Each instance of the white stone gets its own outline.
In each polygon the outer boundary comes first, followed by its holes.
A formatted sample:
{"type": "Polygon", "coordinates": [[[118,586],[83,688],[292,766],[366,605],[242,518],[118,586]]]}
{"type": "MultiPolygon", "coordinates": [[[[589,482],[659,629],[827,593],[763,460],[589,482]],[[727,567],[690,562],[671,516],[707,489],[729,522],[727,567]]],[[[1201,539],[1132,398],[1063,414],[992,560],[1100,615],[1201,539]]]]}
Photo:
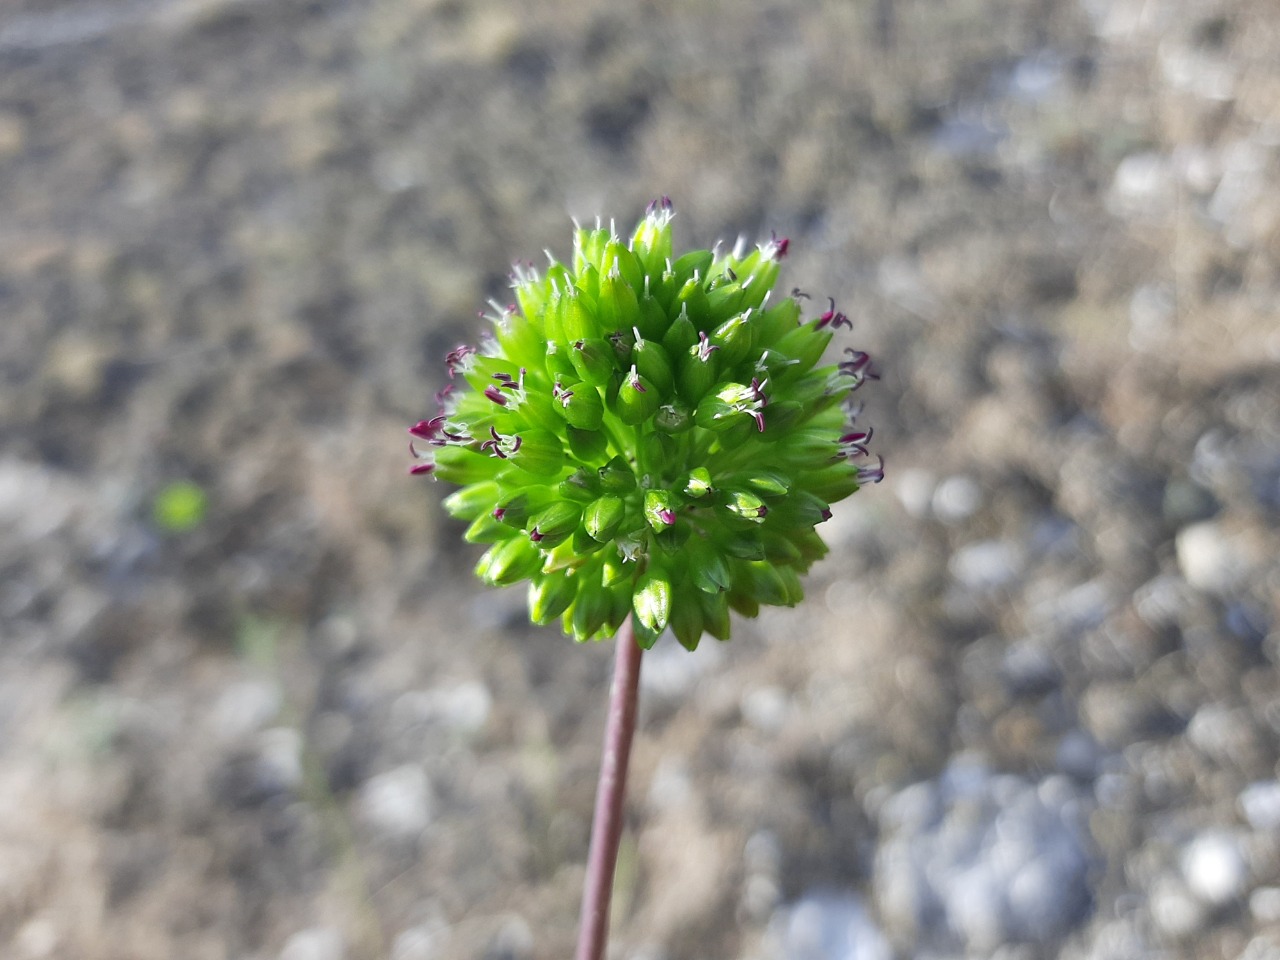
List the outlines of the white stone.
{"type": "Polygon", "coordinates": [[[1272,780],[1253,783],[1242,791],[1238,798],[1240,807],[1250,825],[1256,830],[1262,832],[1280,831],[1280,781],[1272,780]]]}
{"type": "Polygon", "coordinates": [[[302,930],[292,935],[287,941],[279,956],[281,960],[343,960],[345,953],[342,936],[339,932],[330,928],[316,927],[302,930]]]}
{"type": "Polygon", "coordinates": [[[1249,910],[1258,924],[1275,924],[1280,923],[1280,887],[1271,886],[1258,888],[1251,893],[1249,900],[1249,910]]]}
{"type": "Polygon", "coordinates": [[[393,839],[410,839],[417,836],[430,822],[431,814],[430,788],[426,774],[417,764],[406,764],[370,778],[361,788],[356,802],[361,818],[376,830],[393,839]]]}
{"type": "Polygon", "coordinates": [[[1238,547],[1218,522],[1208,521],[1184,527],[1176,536],[1175,545],[1178,564],[1183,576],[1190,585],[1204,591],[1218,593],[1229,591],[1240,582],[1247,572],[1247,565],[1238,547]]]}
{"type": "Polygon", "coordinates": [[[1168,157],[1152,152],[1129,155],[1117,167],[1107,201],[1107,208],[1115,215],[1125,217],[1156,217],[1171,210],[1176,196],[1174,175],[1168,157]]]}
{"type": "Polygon", "coordinates": [[[1022,554],[1012,543],[996,540],[987,540],[968,544],[956,551],[949,564],[950,573],[962,586],[975,590],[986,590],[995,589],[1008,585],[1016,579],[1022,565],[1022,554]]]}
{"type": "Polygon", "coordinates": [[[938,518],[947,523],[957,523],[970,517],[981,507],[983,499],[981,486],[972,478],[965,475],[956,475],[945,478],[937,487],[933,495],[932,502],[933,509],[938,518]]]}
{"type": "Polygon", "coordinates": [[[936,483],[934,475],[925,469],[910,468],[893,472],[893,488],[908,515],[916,519],[922,519],[928,516],[933,498],[936,483]]]}
{"type": "Polygon", "coordinates": [[[1214,830],[1199,835],[1184,849],[1181,859],[1181,870],[1189,891],[1202,901],[1211,906],[1222,906],[1239,898],[1245,893],[1248,881],[1248,869],[1238,839],[1230,833],[1214,830]]]}
{"type": "Polygon", "coordinates": [[[271,681],[249,679],[235,682],[226,687],[214,702],[211,710],[210,721],[215,737],[224,742],[232,742],[262,729],[278,716],[282,699],[278,685],[271,681]]]}
{"type": "Polygon", "coordinates": [[[786,721],[789,710],[789,702],[786,692],[775,686],[766,686],[753,689],[744,693],[741,700],[741,710],[744,720],[751,726],[764,733],[771,734],[778,732],[786,721]]]}
{"type": "Polygon", "coordinates": [[[1177,940],[1189,937],[1201,929],[1205,921],[1205,910],[1201,902],[1191,896],[1183,885],[1174,878],[1166,876],[1157,881],[1149,895],[1149,909],[1154,926],[1166,937],[1177,940]]]}

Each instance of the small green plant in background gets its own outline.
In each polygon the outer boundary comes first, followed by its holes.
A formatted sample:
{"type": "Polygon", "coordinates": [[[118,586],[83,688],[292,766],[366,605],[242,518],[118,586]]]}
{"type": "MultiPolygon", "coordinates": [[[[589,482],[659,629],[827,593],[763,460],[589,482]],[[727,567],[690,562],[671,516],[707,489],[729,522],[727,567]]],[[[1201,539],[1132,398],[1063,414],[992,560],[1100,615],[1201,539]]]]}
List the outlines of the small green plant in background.
{"type": "Polygon", "coordinates": [[[450,381],[437,397],[441,410],[411,427],[412,471],[461,486],[443,504],[452,515],[469,523],[466,540],[489,545],[475,571],[489,585],[528,583],[529,616],[540,625],[558,619],[578,642],[619,635],[577,960],[601,960],[606,946],[609,899],[619,843],[627,761],[635,722],[640,656],[667,628],[691,651],[705,633],[728,640],[731,611],[754,617],[762,604],[794,606],[804,595],[799,576],[828,551],[815,528],[831,516],[830,505],[883,477],[883,462],[867,452],[872,430],[859,426],[851,394],[875,375],[867,353],[847,346],[836,362],[823,361],[835,333],[852,325],[833,303],[813,311],[800,291],[773,300],[774,287],[790,241],[776,237],[758,246],[673,253],[671,202],[655,201],[627,240],[603,226],[576,230],[570,262],[515,266],[513,304],[490,304],[493,330],[478,346],[461,345],[446,356],[450,381]]]}
{"type": "Polygon", "coordinates": [[[152,502],[152,518],[157,527],[169,534],[181,534],[196,528],[204,521],[208,507],[208,497],[203,488],[191,481],[176,481],[168,484],[159,491],[152,502]]]}

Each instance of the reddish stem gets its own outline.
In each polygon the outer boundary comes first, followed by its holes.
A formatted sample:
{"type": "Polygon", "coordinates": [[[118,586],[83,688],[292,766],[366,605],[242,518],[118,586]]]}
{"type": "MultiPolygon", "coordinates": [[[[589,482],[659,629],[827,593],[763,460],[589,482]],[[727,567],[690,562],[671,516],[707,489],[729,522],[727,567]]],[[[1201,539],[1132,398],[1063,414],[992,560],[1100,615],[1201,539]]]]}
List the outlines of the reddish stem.
{"type": "Polygon", "coordinates": [[[630,616],[615,637],[615,664],[591,836],[576,960],[604,960],[608,936],[609,914],[618,850],[622,832],[627,770],[636,720],[642,650],[636,642],[630,616]]]}

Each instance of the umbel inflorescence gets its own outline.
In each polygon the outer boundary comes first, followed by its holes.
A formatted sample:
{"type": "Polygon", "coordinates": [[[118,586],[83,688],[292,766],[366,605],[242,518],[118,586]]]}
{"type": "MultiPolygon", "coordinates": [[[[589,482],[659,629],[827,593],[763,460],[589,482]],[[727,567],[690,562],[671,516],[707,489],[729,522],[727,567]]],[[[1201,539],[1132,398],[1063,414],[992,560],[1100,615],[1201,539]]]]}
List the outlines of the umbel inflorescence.
{"type": "Polygon", "coordinates": [[[869,429],[858,428],[850,394],[874,375],[867,353],[846,347],[839,363],[820,365],[834,333],[851,322],[833,306],[807,321],[801,292],[768,302],[789,242],[779,237],[747,252],[741,242],[729,254],[704,249],[673,256],[670,200],[653,203],[628,242],[602,227],[576,230],[571,265],[552,261],[545,272],[518,265],[512,278],[516,302],[489,315],[494,333],[477,347],[460,346],[446,357],[451,381],[439,395],[440,413],[411,427],[414,472],[462,485],[444,503],[450,514],[470,523],[465,539],[490,545],[475,572],[494,586],[529,581],[529,615],[539,625],[559,617],[577,641],[610,637],[633,611],[637,641],[648,648],[668,625],[682,644],[693,650],[705,631],[722,640],[730,635],[729,610],[753,617],[761,604],[795,605],[803,596],[799,576],[828,550],[814,527],[830,517],[829,505],[882,478],[882,461],[868,462],[869,429]]]}

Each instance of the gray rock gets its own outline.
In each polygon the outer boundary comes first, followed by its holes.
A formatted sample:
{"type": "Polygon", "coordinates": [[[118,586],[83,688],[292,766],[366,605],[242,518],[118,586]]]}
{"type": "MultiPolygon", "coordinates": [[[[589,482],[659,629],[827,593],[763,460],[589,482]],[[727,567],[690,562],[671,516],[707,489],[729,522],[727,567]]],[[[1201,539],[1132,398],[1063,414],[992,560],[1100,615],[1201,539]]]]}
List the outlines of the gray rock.
{"type": "Polygon", "coordinates": [[[983,499],[981,486],[972,478],[965,475],[954,475],[944,479],[937,485],[932,498],[933,511],[940,520],[947,523],[958,523],[972,516],[982,505],[983,499]]]}
{"type": "Polygon", "coordinates": [[[883,805],[878,816],[885,839],[877,855],[875,877],[877,900],[895,938],[940,951],[958,947],[985,954],[1005,943],[1054,944],[1088,917],[1091,902],[1087,875],[1093,858],[1084,825],[1087,796],[1064,777],[1050,777],[1036,784],[1015,776],[994,776],[981,766],[964,760],[954,762],[934,784],[908,787],[883,805]]]}
{"type": "Polygon", "coordinates": [[[1254,783],[1245,788],[1239,796],[1238,803],[1248,823],[1258,832],[1268,832],[1280,830],[1280,781],[1272,780],[1254,783]]]}
{"type": "Polygon", "coordinates": [[[950,560],[949,569],[953,577],[963,586],[969,589],[981,591],[997,589],[1013,583],[1020,574],[1023,562],[1021,551],[1015,544],[997,540],[987,540],[969,544],[957,550],[950,560]]]}
{"type": "Polygon", "coordinates": [[[870,916],[860,898],[856,894],[824,891],[809,891],[788,907],[776,914],[770,924],[766,956],[778,960],[892,960],[893,953],[884,935],[870,916]]]}
{"type": "Polygon", "coordinates": [[[405,840],[415,838],[431,821],[431,795],[426,773],[417,764],[406,764],[370,778],[361,788],[357,800],[357,807],[362,820],[379,833],[391,840],[405,840]]]}
{"type": "Polygon", "coordinates": [[[1249,554],[1239,537],[1229,534],[1219,522],[1209,521],[1185,527],[1178,532],[1175,543],[1178,566],[1190,586],[1212,593],[1226,593],[1239,586],[1249,571],[1249,554]]]}
{"type": "Polygon", "coordinates": [[[279,960],[343,960],[346,954],[341,933],[331,928],[315,927],[302,930],[292,935],[286,942],[279,956],[279,960]]]}
{"type": "Polygon", "coordinates": [[[1246,891],[1249,879],[1249,872],[1239,840],[1234,834],[1220,830],[1211,830],[1197,836],[1184,848],[1180,860],[1181,871],[1189,891],[1205,904],[1215,907],[1224,905],[1242,897],[1246,891]]]}

